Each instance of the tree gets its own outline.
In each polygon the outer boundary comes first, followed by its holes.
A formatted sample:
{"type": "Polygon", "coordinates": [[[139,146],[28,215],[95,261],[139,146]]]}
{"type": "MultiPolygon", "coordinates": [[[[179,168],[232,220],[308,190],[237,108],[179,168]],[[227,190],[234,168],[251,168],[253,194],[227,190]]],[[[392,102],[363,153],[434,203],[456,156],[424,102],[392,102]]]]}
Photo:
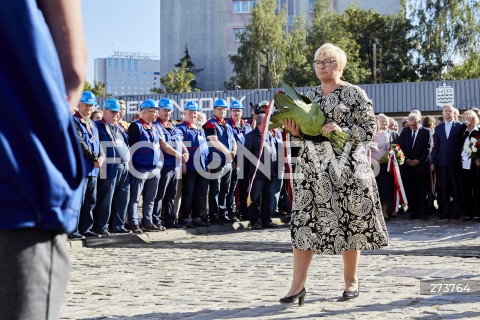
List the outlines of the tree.
{"type": "Polygon", "coordinates": [[[261,87],[276,87],[280,85],[283,79],[287,65],[286,58],[287,45],[285,29],[286,27],[286,14],[285,10],[278,10],[277,0],[259,0],[253,8],[251,12],[251,22],[245,26],[245,32],[239,35],[241,44],[236,55],[230,57],[235,75],[226,86],[239,85],[243,88],[253,88],[257,87],[258,72],[258,61],[264,67],[260,72],[261,87]]]}
{"type": "Polygon", "coordinates": [[[153,87],[151,88],[150,89],[150,93],[157,94],[161,94],[165,93],[165,90],[161,88],[157,87],[153,87]]]}
{"type": "Polygon", "coordinates": [[[311,61],[307,58],[309,55],[309,50],[306,39],[307,39],[308,33],[305,20],[303,17],[296,17],[291,32],[287,37],[288,49],[286,54],[287,66],[285,73],[284,81],[297,87],[306,86],[311,86],[315,85],[315,74],[312,67],[311,61]]]}
{"type": "MultiPolygon", "coordinates": [[[[186,67],[189,72],[194,74],[195,76],[202,71],[203,71],[203,68],[199,69],[195,68],[195,64],[193,63],[189,54],[188,48],[187,43],[185,46],[184,57],[181,58],[179,63],[174,66],[180,69],[184,60],[186,63],[186,67]]],[[[191,86],[192,90],[198,89],[196,79],[195,81],[195,77],[190,83],[190,88],[191,86]]]]}
{"type": "MultiPolygon", "coordinates": [[[[190,82],[195,78],[195,74],[194,74],[188,70],[186,61],[182,61],[181,67],[175,67],[172,71],[168,72],[165,76],[160,78],[160,80],[165,89],[161,93],[173,93],[188,92],[192,92],[192,88],[191,89],[190,82]]],[[[152,89],[161,91],[162,89],[157,88],[153,88],[149,90],[152,92],[152,89]]],[[[197,88],[193,91],[199,91],[197,88]]]]}
{"type": "Polygon", "coordinates": [[[348,62],[343,73],[343,78],[347,81],[354,83],[362,83],[369,77],[369,70],[361,65],[361,60],[359,54],[360,47],[357,43],[352,33],[344,28],[343,22],[331,7],[331,1],[327,0],[317,0],[314,6],[312,16],[312,22],[307,39],[309,49],[308,60],[313,61],[315,51],[323,44],[329,42],[339,47],[344,50],[348,58],[348,62]]]}
{"type": "Polygon", "coordinates": [[[462,63],[455,65],[445,74],[444,79],[448,80],[477,79],[480,78],[480,52],[472,50],[466,59],[462,63]]]}
{"type": "Polygon", "coordinates": [[[414,26],[414,36],[416,47],[418,71],[422,79],[427,81],[443,79],[444,74],[448,68],[453,66],[453,62],[456,57],[467,55],[479,40],[478,30],[480,9],[480,3],[476,0],[423,0],[421,1],[410,1],[410,7],[412,14],[411,19],[414,26]]]}
{"type": "Polygon", "coordinates": [[[233,65],[234,76],[230,80],[224,84],[224,89],[234,89],[237,85],[243,88],[257,88],[257,81],[256,83],[257,76],[257,55],[249,39],[248,31],[238,34],[239,39],[242,44],[238,49],[236,55],[230,56],[230,60],[233,65]]]}
{"type": "Polygon", "coordinates": [[[85,79],[84,87],[84,91],[90,91],[95,94],[95,96],[99,97],[104,96],[111,96],[112,94],[106,92],[106,84],[98,81],[94,80],[93,86],[86,80],[85,79]]]}
{"type": "MultiPolygon", "coordinates": [[[[418,78],[413,64],[413,60],[411,54],[414,48],[409,35],[412,29],[410,22],[406,18],[404,9],[393,15],[384,15],[372,10],[366,11],[353,5],[339,16],[340,22],[354,38],[360,47],[359,50],[360,66],[368,71],[367,78],[361,80],[362,83],[373,83],[373,69],[374,65],[373,56],[373,45],[375,44],[377,48],[377,55],[382,48],[382,82],[391,82],[414,81],[418,78]]],[[[380,69],[380,61],[377,61],[377,68],[380,69]]],[[[379,69],[376,74],[380,77],[379,69]]]]}

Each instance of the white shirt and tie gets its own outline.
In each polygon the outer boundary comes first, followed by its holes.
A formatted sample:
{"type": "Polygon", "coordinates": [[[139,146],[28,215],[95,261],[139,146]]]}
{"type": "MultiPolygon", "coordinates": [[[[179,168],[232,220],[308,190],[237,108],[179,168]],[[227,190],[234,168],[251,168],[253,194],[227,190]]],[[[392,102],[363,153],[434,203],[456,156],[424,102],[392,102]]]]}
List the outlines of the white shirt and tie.
{"type": "Polygon", "coordinates": [[[449,135],[452,127],[453,121],[448,121],[450,122],[445,122],[445,128],[447,140],[449,137],[449,135]]]}
{"type": "Polygon", "coordinates": [[[414,146],[417,135],[418,129],[416,131],[412,130],[412,134],[411,138],[412,144],[412,149],[414,146]]]}

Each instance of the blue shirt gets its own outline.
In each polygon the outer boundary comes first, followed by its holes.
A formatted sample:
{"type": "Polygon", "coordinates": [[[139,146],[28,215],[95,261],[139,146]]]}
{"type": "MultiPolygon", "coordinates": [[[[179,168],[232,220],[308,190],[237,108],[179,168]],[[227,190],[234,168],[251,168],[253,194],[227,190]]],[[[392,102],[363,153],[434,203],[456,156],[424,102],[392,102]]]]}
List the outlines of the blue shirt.
{"type": "Polygon", "coordinates": [[[250,124],[249,124],[243,120],[240,121],[240,125],[238,127],[232,118],[230,118],[227,123],[231,126],[234,134],[235,139],[237,143],[244,144],[245,142],[245,135],[252,131],[250,124]]]}
{"type": "MultiPolygon", "coordinates": [[[[220,119],[213,117],[205,123],[204,127],[207,138],[210,136],[217,136],[218,140],[230,151],[233,151],[234,133],[232,127],[226,123],[225,119],[220,119]]],[[[215,152],[219,155],[221,162],[218,167],[223,167],[226,162],[225,155],[217,150],[212,146],[209,154],[208,163],[211,163],[214,157],[215,152]]]]}
{"type": "MultiPolygon", "coordinates": [[[[154,124],[155,128],[156,126],[157,131],[162,132],[165,140],[171,147],[181,154],[183,153],[182,144],[182,136],[179,130],[170,122],[167,123],[171,124],[164,126],[160,121],[158,117],[154,124]]],[[[163,168],[173,170],[181,167],[182,161],[177,159],[176,157],[166,153],[167,152],[162,152],[163,160],[163,168]]]]}
{"type": "Polygon", "coordinates": [[[186,165],[188,171],[198,171],[195,167],[194,161],[198,161],[199,164],[203,170],[207,171],[207,161],[209,153],[208,145],[205,134],[204,130],[201,128],[195,129],[188,122],[183,122],[177,125],[184,142],[189,152],[189,159],[186,165]],[[194,160],[196,156],[198,153],[198,160],[194,160]]]}
{"type": "Polygon", "coordinates": [[[131,160],[133,165],[136,170],[143,173],[152,171],[157,167],[161,168],[163,164],[162,164],[160,156],[160,140],[163,139],[163,135],[157,130],[153,124],[147,125],[142,118],[131,123],[128,130],[128,142],[129,146],[134,148],[131,160]],[[136,146],[137,143],[141,143],[140,145],[136,146]]]}
{"type": "Polygon", "coordinates": [[[0,120],[0,229],[37,228],[62,232],[70,232],[75,229],[83,192],[83,170],[82,157],[76,138],[76,134],[69,106],[66,100],[66,91],[58,57],[51,35],[35,0],[16,0],[14,1],[0,1],[0,38],[3,46],[0,52],[0,100],[6,107],[2,109],[0,120]]]}
{"type": "Polygon", "coordinates": [[[101,170],[106,170],[106,179],[113,179],[116,174],[116,163],[125,163],[129,161],[128,136],[121,125],[116,123],[112,125],[106,122],[104,118],[95,122],[99,133],[100,142],[106,151],[106,157],[105,162],[107,163],[103,165],[101,170]]]}

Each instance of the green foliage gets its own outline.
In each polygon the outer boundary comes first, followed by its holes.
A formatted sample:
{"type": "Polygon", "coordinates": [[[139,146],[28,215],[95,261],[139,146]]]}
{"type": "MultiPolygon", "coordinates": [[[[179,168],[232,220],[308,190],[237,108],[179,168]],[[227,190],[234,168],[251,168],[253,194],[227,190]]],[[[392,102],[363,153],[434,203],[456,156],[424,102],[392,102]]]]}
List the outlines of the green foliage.
{"type": "Polygon", "coordinates": [[[476,0],[459,0],[455,1],[447,0],[423,0],[423,1],[410,1],[410,9],[412,13],[412,22],[415,28],[413,32],[418,56],[417,60],[418,70],[422,80],[426,81],[444,79],[443,75],[449,67],[453,67],[453,61],[456,56],[466,56],[479,41],[479,25],[480,3],[476,0]]]}
{"type": "Polygon", "coordinates": [[[382,52],[382,82],[393,82],[414,81],[418,78],[413,64],[413,60],[410,53],[414,48],[411,40],[408,35],[412,29],[410,22],[406,19],[404,9],[393,15],[384,15],[372,10],[367,11],[358,8],[353,5],[339,16],[339,23],[346,28],[360,46],[359,50],[360,66],[362,68],[368,70],[367,78],[361,80],[361,83],[373,83],[373,69],[374,65],[373,56],[373,45],[376,44],[377,50],[377,79],[379,79],[380,73],[379,49],[381,48],[382,52]]]}
{"type": "Polygon", "coordinates": [[[230,60],[233,65],[233,69],[235,76],[230,79],[230,81],[224,84],[225,89],[234,89],[235,85],[239,85],[243,88],[257,88],[257,54],[251,44],[247,30],[243,33],[238,35],[242,44],[238,49],[236,55],[230,56],[230,60]]]}
{"type": "MultiPolygon", "coordinates": [[[[234,77],[224,84],[225,89],[234,89],[237,84],[244,89],[257,87],[258,71],[258,61],[266,67],[268,54],[268,70],[263,66],[260,71],[261,87],[278,87],[282,81],[299,86],[313,86],[318,82],[311,64],[315,52],[322,44],[330,42],[343,49],[349,58],[342,79],[354,83],[373,83],[373,44],[382,49],[382,82],[386,83],[425,80],[478,78],[478,54],[480,46],[480,0],[425,0],[413,1],[401,0],[402,8],[397,14],[382,15],[372,10],[366,11],[353,6],[338,15],[332,8],[332,0],[317,0],[313,9],[311,22],[308,26],[303,18],[296,18],[289,34],[286,29],[286,10],[278,10],[276,0],[259,0],[251,12],[251,22],[246,25],[245,32],[239,35],[241,44],[236,54],[229,57],[233,65],[234,77]],[[454,66],[453,59],[463,61],[454,66]]],[[[380,71],[380,64],[377,60],[378,76],[380,71]]]]}
{"type": "MultiPolygon", "coordinates": [[[[186,67],[189,72],[194,74],[195,76],[199,73],[204,70],[203,68],[199,69],[195,68],[195,64],[193,63],[189,54],[188,47],[189,46],[185,45],[184,57],[181,58],[179,63],[174,66],[181,69],[182,65],[182,64],[185,60],[186,64],[186,67]]],[[[199,91],[197,86],[197,82],[194,78],[190,83],[190,87],[191,87],[193,91],[199,91]]]]}
{"type": "MultiPolygon", "coordinates": [[[[190,85],[191,81],[195,79],[195,74],[189,71],[187,67],[187,61],[182,61],[181,67],[175,67],[172,71],[168,72],[165,76],[160,78],[160,80],[165,89],[163,93],[177,93],[186,92],[199,91],[199,89],[192,89],[190,85]]],[[[155,90],[157,89],[153,88],[149,91],[155,90]]]]}
{"type": "MultiPolygon", "coordinates": [[[[302,133],[305,134],[314,136],[323,135],[322,131],[325,121],[325,116],[317,104],[307,97],[298,92],[295,88],[284,82],[282,85],[285,93],[278,93],[274,94],[275,107],[276,109],[269,122],[269,129],[280,127],[282,126],[285,119],[293,119],[299,127],[302,133]]],[[[333,147],[336,148],[343,149],[343,148],[348,140],[348,136],[345,132],[333,131],[330,133],[325,135],[331,142],[333,147]]]]}
{"type": "Polygon", "coordinates": [[[307,40],[309,51],[308,60],[313,61],[315,51],[323,44],[329,42],[343,49],[348,57],[348,62],[343,73],[343,78],[347,81],[354,83],[360,83],[365,82],[369,75],[369,69],[361,65],[361,59],[359,53],[360,47],[353,34],[342,25],[343,22],[341,18],[331,7],[331,1],[327,0],[317,0],[314,6],[312,19],[312,23],[307,40]]]}
{"type": "Polygon", "coordinates": [[[84,84],[84,90],[82,91],[90,91],[95,94],[96,97],[107,96],[111,96],[112,94],[106,92],[106,84],[95,80],[94,81],[93,85],[86,80],[84,84]]]}
{"type": "Polygon", "coordinates": [[[306,58],[309,54],[309,50],[306,39],[308,35],[308,31],[306,27],[306,23],[304,17],[296,17],[291,32],[287,36],[288,49],[286,54],[287,66],[285,73],[284,81],[298,87],[305,86],[315,86],[315,74],[310,61],[306,58]]]}
{"type": "Polygon", "coordinates": [[[155,94],[161,94],[165,93],[165,90],[161,88],[157,87],[153,87],[151,88],[150,89],[150,93],[155,94]]]}
{"type": "Polygon", "coordinates": [[[239,85],[243,88],[253,88],[257,87],[258,72],[258,60],[265,67],[260,71],[261,81],[261,87],[278,87],[283,79],[287,65],[286,57],[287,45],[287,39],[285,31],[286,25],[286,14],[285,10],[280,10],[277,15],[275,13],[278,8],[277,0],[258,0],[251,12],[251,23],[247,24],[244,32],[240,37],[242,44],[238,50],[236,55],[229,57],[234,66],[233,68],[236,76],[225,86],[239,85]]]}
{"type": "Polygon", "coordinates": [[[276,108],[276,112],[271,117],[269,125],[269,130],[273,128],[280,127],[282,126],[285,119],[292,119],[298,124],[302,132],[302,133],[315,136],[322,134],[322,129],[325,121],[325,117],[316,103],[312,102],[309,98],[301,94],[293,87],[283,82],[283,88],[286,93],[278,93],[274,94],[274,99],[276,108]]]}
{"type": "Polygon", "coordinates": [[[454,66],[445,74],[444,78],[447,80],[451,80],[474,79],[480,79],[480,53],[477,51],[472,51],[465,60],[461,63],[454,66]]]}

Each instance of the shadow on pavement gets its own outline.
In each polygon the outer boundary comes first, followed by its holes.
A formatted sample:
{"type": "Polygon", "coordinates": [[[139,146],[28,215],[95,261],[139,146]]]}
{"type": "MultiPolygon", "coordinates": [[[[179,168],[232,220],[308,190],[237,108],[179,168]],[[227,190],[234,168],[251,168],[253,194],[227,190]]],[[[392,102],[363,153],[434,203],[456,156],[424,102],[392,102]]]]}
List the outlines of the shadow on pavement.
{"type": "MultiPolygon", "coordinates": [[[[89,239],[87,242],[87,247],[92,248],[136,248],[140,249],[145,248],[172,249],[217,250],[253,251],[264,252],[269,252],[292,253],[292,247],[290,242],[254,241],[199,241],[196,239],[185,241],[145,241],[138,237],[132,236],[127,237],[113,237],[97,239],[89,239]]],[[[452,245],[443,247],[428,247],[417,249],[405,249],[387,248],[379,250],[365,250],[361,254],[374,255],[397,255],[420,256],[440,256],[463,257],[480,257],[480,245],[452,245]]]]}
{"type": "MultiPolygon", "coordinates": [[[[385,318],[394,318],[401,315],[402,309],[407,308],[425,308],[438,306],[442,306],[443,310],[439,310],[432,314],[432,309],[424,311],[424,315],[417,316],[413,319],[478,319],[480,316],[480,312],[476,311],[472,311],[462,310],[460,306],[455,307],[456,304],[461,303],[461,297],[456,301],[438,300],[438,296],[434,296],[426,298],[417,298],[400,300],[396,300],[385,304],[380,303],[362,305],[360,299],[346,301],[341,299],[337,300],[338,308],[333,309],[331,302],[328,306],[328,311],[322,304],[322,302],[332,301],[335,297],[315,299],[308,299],[308,295],[304,303],[307,305],[318,305],[318,313],[305,312],[297,305],[286,306],[278,304],[273,305],[213,310],[206,309],[196,312],[173,312],[171,313],[163,312],[143,314],[139,314],[132,316],[116,316],[84,318],[86,320],[115,319],[124,320],[146,320],[161,319],[165,320],[190,319],[200,320],[215,319],[237,319],[267,317],[273,319],[315,319],[319,318],[340,317],[343,315],[348,318],[359,316],[363,313],[375,311],[379,315],[385,314],[385,318]],[[453,305],[450,309],[449,305],[453,305]]],[[[271,301],[265,301],[265,303],[271,303],[271,301]]]]}

